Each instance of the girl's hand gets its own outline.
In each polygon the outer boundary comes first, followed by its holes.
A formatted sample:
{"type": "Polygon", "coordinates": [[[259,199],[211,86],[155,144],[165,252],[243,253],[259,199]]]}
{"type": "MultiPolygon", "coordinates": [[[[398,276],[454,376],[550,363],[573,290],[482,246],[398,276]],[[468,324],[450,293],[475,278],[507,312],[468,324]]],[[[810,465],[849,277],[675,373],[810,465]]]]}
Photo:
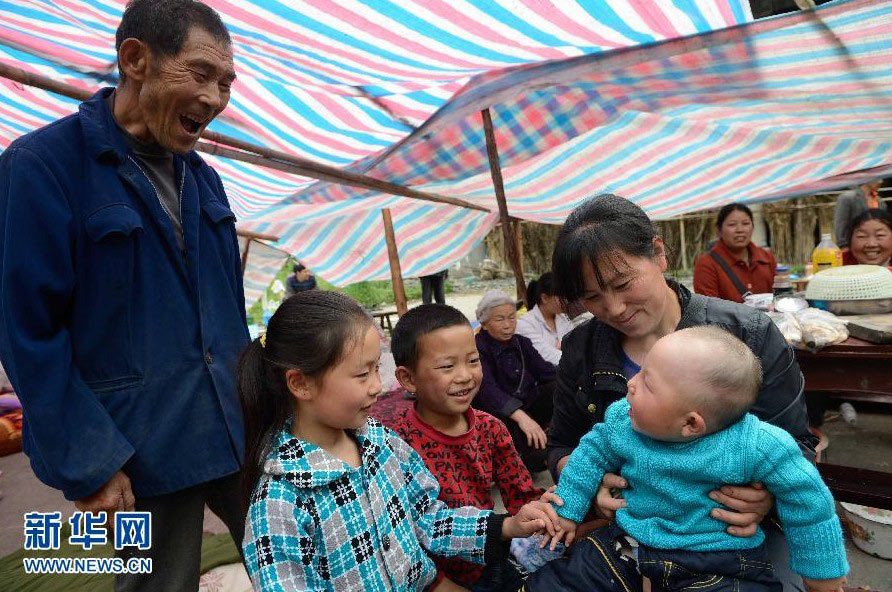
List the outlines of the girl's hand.
{"type": "Polygon", "coordinates": [[[522,409],[518,409],[511,414],[509,418],[516,422],[521,430],[525,434],[529,447],[536,449],[545,449],[547,438],[544,431],[539,424],[526,413],[522,409]]]}
{"type": "Polygon", "coordinates": [[[430,592],[469,592],[468,589],[461,586],[450,580],[449,578],[443,577],[440,581],[435,587],[430,590],[430,592]]]}
{"type": "Polygon", "coordinates": [[[754,483],[747,486],[724,486],[717,490],[711,491],[708,497],[731,510],[716,508],[710,512],[712,517],[730,525],[726,530],[730,535],[741,537],[749,537],[754,535],[759,524],[771,510],[774,504],[774,498],[764,487],[761,483],[754,483]]]}
{"type": "Polygon", "coordinates": [[[502,526],[502,539],[525,538],[540,532],[545,532],[550,537],[554,537],[558,531],[557,526],[559,518],[550,504],[539,501],[534,501],[526,504],[516,514],[505,519],[502,526]]]}
{"type": "Polygon", "coordinates": [[[846,577],[839,577],[841,578],[819,580],[819,579],[802,578],[808,592],[843,592],[843,585],[846,581],[846,577]]]}
{"type": "Polygon", "coordinates": [[[620,476],[612,473],[605,473],[603,477],[596,496],[596,506],[598,513],[608,520],[613,520],[616,510],[626,507],[626,501],[620,497],[614,497],[610,489],[624,489],[628,487],[627,481],[620,476]]]}

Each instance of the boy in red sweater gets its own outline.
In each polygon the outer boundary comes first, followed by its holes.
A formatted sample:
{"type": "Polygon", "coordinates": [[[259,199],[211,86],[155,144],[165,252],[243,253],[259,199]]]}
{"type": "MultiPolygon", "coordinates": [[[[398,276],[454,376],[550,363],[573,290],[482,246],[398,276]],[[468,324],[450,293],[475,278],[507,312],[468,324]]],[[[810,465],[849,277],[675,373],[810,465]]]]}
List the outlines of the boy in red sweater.
{"type": "MultiPolygon", "coordinates": [[[[439,499],[452,508],[471,505],[483,509],[493,509],[492,486],[498,486],[507,511],[513,515],[527,502],[538,499],[544,492],[534,487],[531,476],[514,447],[510,434],[503,423],[489,414],[469,407],[482,382],[482,367],[470,323],[460,311],[447,305],[429,304],[416,307],[402,316],[392,332],[391,348],[396,364],[396,376],[403,387],[416,396],[416,403],[398,418],[395,429],[399,436],[417,451],[440,484],[439,499]]],[[[437,591],[461,589],[454,585],[481,590],[502,585],[500,581],[511,568],[505,563],[484,568],[455,558],[444,559],[434,558],[438,568],[437,591]]]]}

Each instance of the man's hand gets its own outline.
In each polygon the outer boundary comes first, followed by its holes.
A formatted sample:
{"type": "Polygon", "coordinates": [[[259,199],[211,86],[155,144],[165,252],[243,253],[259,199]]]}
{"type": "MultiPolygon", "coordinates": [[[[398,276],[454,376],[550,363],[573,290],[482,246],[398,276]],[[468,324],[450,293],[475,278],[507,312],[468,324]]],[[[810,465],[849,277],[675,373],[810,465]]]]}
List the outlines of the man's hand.
{"type": "Polygon", "coordinates": [[[724,486],[717,490],[711,491],[708,497],[731,510],[716,508],[711,511],[710,515],[714,518],[730,525],[726,530],[728,534],[739,537],[749,537],[754,535],[759,524],[771,510],[774,504],[774,498],[764,487],[761,483],[754,483],[747,486],[724,486]]]}
{"type": "Polygon", "coordinates": [[[624,489],[628,487],[627,481],[620,476],[612,473],[605,473],[603,477],[596,496],[596,508],[599,514],[609,520],[613,520],[616,510],[626,507],[626,501],[620,497],[614,497],[611,490],[624,489]]]}
{"type": "Polygon", "coordinates": [[[532,501],[523,506],[515,515],[504,519],[502,529],[502,538],[506,539],[517,538],[526,538],[536,533],[545,532],[548,537],[554,537],[557,533],[556,525],[559,519],[551,504],[539,501],[532,501]]]}
{"type": "Polygon", "coordinates": [[[130,511],[134,510],[135,499],[131,489],[130,481],[126,474],[119,470],[114,474],[110,480],[97,491],[88,497],[75,501],[76,508],[81,511],[97,513],[103,511],[107,512],[109,521],[115,511],[130,511]]]}
{"type": "Polygon", "coordinates": [[[532,448],[537,449],[545,449],[547,438],[545,433],[541,426],[525,412],[521,409],[517,409],[508,417],[516,422],[526,436],[528,445],[532,448]]]}
{"type": "Polygon", "coordinates": [[[829,579],[815,579],[803,578],[803,582],[808,592],[843,592],[843,585],[846,581],[846,577],[839,577],[841,578],[829,579]]]}

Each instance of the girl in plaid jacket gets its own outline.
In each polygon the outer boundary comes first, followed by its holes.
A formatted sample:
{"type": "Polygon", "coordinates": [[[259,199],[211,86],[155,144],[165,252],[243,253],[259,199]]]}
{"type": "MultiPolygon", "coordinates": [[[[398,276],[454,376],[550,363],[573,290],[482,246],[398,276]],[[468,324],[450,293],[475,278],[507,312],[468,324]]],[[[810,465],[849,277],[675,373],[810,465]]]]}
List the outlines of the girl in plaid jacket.
{"type": "Polygon", "coordinates": [[[542,531],[553,534],[557,516],[547,503],[532,501],[511,518],[471,507],[451,509],[437,499],[438,484],[416,452],[391,432],[367,416],[382,387],[378,373],[380,342],[371,317],[350,298],[334,292],[305,291],[288,298],[270,320],[267,333],[252,343],[240,359],[238,378],[246,429],[246,450],[243,496],[247,512],[243,556],[255,590],[269,591],[302,590],[422,590],[435,579],[436,570],[428,554],[459,557],[478,563],[502,561],[507,551],[504,541],[542,531]]]}

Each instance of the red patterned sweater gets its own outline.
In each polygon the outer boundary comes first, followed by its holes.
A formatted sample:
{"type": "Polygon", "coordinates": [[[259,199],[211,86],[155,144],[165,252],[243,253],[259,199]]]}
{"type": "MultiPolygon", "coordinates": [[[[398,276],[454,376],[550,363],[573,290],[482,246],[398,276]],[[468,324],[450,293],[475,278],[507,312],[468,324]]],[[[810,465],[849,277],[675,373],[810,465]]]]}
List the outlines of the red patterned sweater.
{"type": "MultiPolygon", "coordinates": [[[[523,464],[514,446],[509,432],[503,423],[488,413],[470,408],[465,412],[469,428],[465,434],[458,436],[446,435],[423,421],[416,413],[413,406],[399,414],[394,428],[398,435],[421,455],[428,469],[437,478],[440,488],[439,498],[450,507],[472,506],[483,509],[493,509],[492,486],[497,486],[507,510],[512,516],[525,504],[540,497],[543,490],[534,487],[530,473],[523,464]]],[[[438,569],[438,582],[444,575],[458,584],[469,587],[478,580],[484,568],[457,558],[435,558],[438,569]]]]}

